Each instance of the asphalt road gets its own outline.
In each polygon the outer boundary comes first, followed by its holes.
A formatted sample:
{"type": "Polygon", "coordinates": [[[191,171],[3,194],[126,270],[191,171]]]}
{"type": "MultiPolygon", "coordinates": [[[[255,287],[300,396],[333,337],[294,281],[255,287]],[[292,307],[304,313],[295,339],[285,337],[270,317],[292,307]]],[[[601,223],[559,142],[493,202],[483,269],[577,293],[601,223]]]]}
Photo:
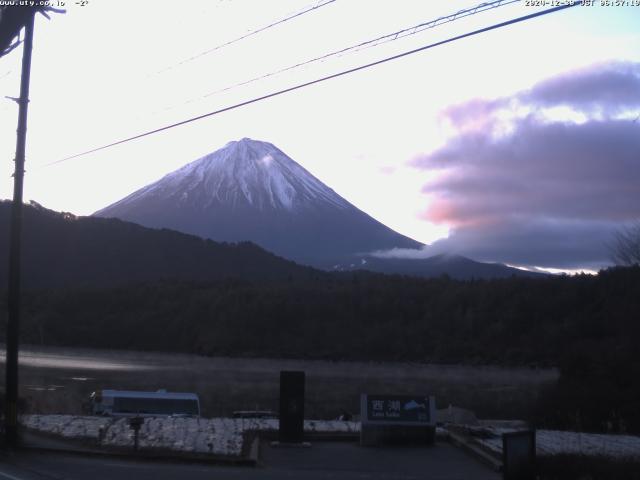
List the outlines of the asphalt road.
{"type": "Polygon", "coordinates": [[[499,480],[501,476],[449,444],[439,442],[435,447],[395,448],[362,448],[354,443],[323,442],[313,443],[310,448],[271,448],[268,442],[263,442],[261,452],[261,465],[257,467],[218,466],[199,463],[185,463],[87,456],[73,454],[26,451],[0,453],[0,480],[148,480],[178,479],[182,480],[249,479],[278,479],[385,480],[411,480],[415,479],[436,480],[499,480]]]}

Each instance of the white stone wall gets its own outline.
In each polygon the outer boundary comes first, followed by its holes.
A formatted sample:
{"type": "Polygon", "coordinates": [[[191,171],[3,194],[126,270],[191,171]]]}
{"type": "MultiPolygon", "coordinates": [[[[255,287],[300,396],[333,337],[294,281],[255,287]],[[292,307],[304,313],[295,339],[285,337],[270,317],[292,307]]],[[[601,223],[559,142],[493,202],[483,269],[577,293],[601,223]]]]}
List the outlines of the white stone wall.
{"type": "MultiPolygon", "coordinates": [[[[252,430],[267,431],[274,431],[278,429],[278,419],[182,418],[155,417],[157,418],[146,418],[139,432],[139,449],[166,449],[178,452],[199,453],[229,456],[240,456],[242,449],[244,432],[252,430]]],[[[33,430],[56,435],[66,439],[83,440],[92,445],[101,445],[113,447],[127,447],[133,445],[133,431],[130,427],[126,418],[61,415],[25,415],[21,417],[22,425],[33,430]]],[[[336,433],[359,432],[360,426],[358,422],[306,420],[303,425],[306,433],[336,433]]]]}
{"type": "MultiPolygon", "coordinates": [[[[536,454],[543,456],[547,455],[570,454],[593,456],[602,456],[617,459],[640,459],[640,437],[628,435],[596,434],[564,431],[536,430],[536,454]]],[[[488,431],[494,434],[489,438],[477,438],[476,441],[501,455],[502,451],[502,434],[514,431],[513,429],[493,428],[485,428],[484,432],[488,431]]]]}

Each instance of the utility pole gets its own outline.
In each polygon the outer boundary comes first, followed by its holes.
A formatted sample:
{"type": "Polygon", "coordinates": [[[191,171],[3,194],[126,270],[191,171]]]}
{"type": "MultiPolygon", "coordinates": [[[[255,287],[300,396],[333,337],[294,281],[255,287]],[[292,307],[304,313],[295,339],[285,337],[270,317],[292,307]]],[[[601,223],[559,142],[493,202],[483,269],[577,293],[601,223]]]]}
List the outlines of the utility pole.
{"type": "Polygon", "coordinates": [[[21,233],[22,225],[23,184],[25,158],[30,76],[35,10],[28,15],[25,25],[25,34],[23,49],[20,95],[18,101],[19,109],[16,146],[13,201],[11,214],[8,295],[8,319],[6,339],[6,378],[5,401],[5,438],[7,447],[15,447],[18,443],[17,407],[18,403],[18,361],[20,306],[21,233]]]}

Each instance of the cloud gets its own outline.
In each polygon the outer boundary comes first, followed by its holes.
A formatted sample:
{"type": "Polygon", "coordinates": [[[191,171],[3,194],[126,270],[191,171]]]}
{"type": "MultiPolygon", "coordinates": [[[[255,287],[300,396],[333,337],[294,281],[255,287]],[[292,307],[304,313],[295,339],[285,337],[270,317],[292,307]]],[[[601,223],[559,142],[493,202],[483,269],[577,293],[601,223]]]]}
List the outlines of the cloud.
{"type": "Polygon", "coordinates": [[[496,223],[487,228],[459,228],[448,238],[436,242],[427,249],[431,255],[446,252],[463,254],[473,258],[489,261],[499,261],[503,263],[533,267],[568,269],[584,269],[597,270],[609,264],[607,245],[616,226],[612,222],[582,221],[560,221],[556,219],[526,219],[522,218],[506,220],[496,223]]]}
{"type": "Polygon", "coordinates": [[[491,141],[480,135],[465,136],[421,159],[420,164],[423,168],[444,168],[443,173],[424,187],[424,191],[435,198],[424,214],[427,219],[442,221],[450,219],[457,225],[499,222],[507,216],[540,216],[571,219],[621,221],[640,214],[640,128],[636,123],[624,120],[602,122],[589,122],[582,124],[540,124],[523,121],[519,123],[513,135],[498,141],[491,141]]]}
{"type": "Polygon", "coordinates": [[[640,107],[640,64],[627,62],[617,62],[606,64],[601,64],[554,77],[539,83],[528,92],[521,95],[522,100],[542,106],[553,106],[566,105],[572,108],[592,113],[603,112],[610,115],[629,109],[640,107]]]}
{"type": "Polygon", "coordinates": [[[420,249],[412,248],[399,248],[395,247],[387,250],[378,250],[370,252],[366,254],[378,258],[393,258],[416,259],[423,259],[428,258],[436,254],[435,249],[428,245],[426,245],[420,249]]]}
{"type": "Polygon", "coordinates": [[[440,119],[451,124],[451,126],[461,132],[471,130],[480,130],[492,126],[495,122],[494,113],[508,104],[508,99],[501,98],[492,100],[482,99],[474,99],[462,104],[451,105],[442,112],[441,111],[440,119]]]}
{"type": "Polygon", "coordinates": [[[383,258],[423,259],[442,254],[463,255],[471,258],[489,262],[499,262],[535,270],[539,268],[553,268],[565,271],[574,270],[598,271],[609,263],[607,246],[617,225],[609,222],[592,222],[584,221],[564,222],[548,219],[525,220],[521,219],[509,219],[494,224],[489,228],[472,228],[468,227],[455,229],[449,237],[437,241],[420,249],[405,249],[397,248],[369,253],[374,257],[383,258]]]}
{"type": "Polygon", "coordinates": [[[413,166],[439,173],[422,188],[431,201],[422,214],[425,220],[451,226],[451,236],[435,243],[426,251],[459,253],[481,260],[533,266],[561,268],[595,268],[609,264],[607,243],[617,226],[640,216],[640,122],[630,119],[640,111],[640,64],[612,63],[561,75],[541,82],[528,91],[493,100],[475,100],[447,108],[442,119],[455,129],[456,134],[444,147],[413,160],[413,166]]]}

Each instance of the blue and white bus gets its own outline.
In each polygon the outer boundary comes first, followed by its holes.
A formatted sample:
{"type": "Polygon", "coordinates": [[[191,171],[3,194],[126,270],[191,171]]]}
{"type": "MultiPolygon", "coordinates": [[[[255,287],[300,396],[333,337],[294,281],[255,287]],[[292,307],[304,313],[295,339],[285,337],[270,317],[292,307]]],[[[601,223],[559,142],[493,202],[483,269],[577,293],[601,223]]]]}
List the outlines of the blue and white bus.
{"type": "Polygon", "coordinates": [[[164,389],[153,392],[142,391],[108,390],[99,390],[91,394],[91,410],[94,415],[115,416],[125,417],[132,416],[150,417],[155,416],[194,417],[200,417],[200,407],[198,395],[194,393],[186,393],[168,392],[164,389]]]}

